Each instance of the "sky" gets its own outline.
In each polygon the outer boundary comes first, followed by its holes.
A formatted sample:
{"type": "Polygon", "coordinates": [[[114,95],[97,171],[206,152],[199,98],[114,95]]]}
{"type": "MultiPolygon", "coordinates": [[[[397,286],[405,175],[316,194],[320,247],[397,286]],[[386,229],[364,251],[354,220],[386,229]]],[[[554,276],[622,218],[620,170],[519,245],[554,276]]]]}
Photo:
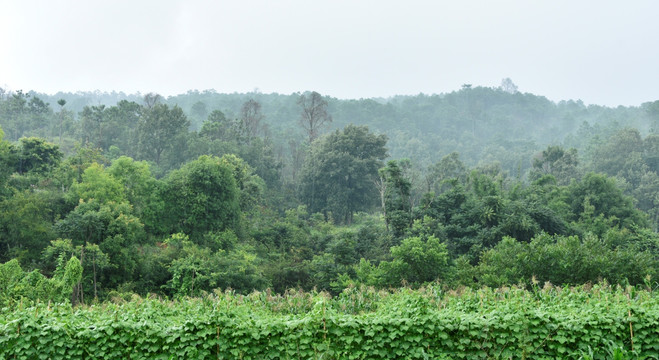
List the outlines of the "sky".
{"type": "Polygon", "coordinates": [[[0,0],[0,87],[11,90],[32,90],[44,93],[87,91],[157,92],[165,96],[210,89],[221,93],[252,92],[291,94],[311,90],[337,98],[363,98],[445,93],[460,89],[462,85],[496,87],[507,77],[522,91],[541,95],[553,100],[581,100],[586,104],[635,106],[659,99],[658,1],[514,0],[483,1],[357,0],[220,0],[212,1],[190,0],[0,0]]]}

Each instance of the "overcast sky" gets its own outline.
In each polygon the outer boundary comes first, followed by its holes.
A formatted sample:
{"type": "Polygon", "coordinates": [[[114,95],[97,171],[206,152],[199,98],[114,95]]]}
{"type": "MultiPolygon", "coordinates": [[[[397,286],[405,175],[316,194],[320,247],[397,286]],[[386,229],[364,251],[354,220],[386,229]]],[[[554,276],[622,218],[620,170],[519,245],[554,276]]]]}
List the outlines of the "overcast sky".
{"type": "Polygon", "coordinates": [[[286,94],[309,89],[338,98],[386,97],[397,94],[442,93],[458,90],[462,84],[496,87],[508,76],[522,91],[542,95],[552,100],[582,99],[586,104],[635,105],[659,99],[659,1],[581,1],[577,0],[517,1],[418,1],[408,0],[348,1],[334,0],[266,1],[64,0],[0,0],[0,87],[54,93],[61,91],[91,90],[158,93],[168,96],[195,90],[214,89],[219,92],[276,92],[286,94]]]}

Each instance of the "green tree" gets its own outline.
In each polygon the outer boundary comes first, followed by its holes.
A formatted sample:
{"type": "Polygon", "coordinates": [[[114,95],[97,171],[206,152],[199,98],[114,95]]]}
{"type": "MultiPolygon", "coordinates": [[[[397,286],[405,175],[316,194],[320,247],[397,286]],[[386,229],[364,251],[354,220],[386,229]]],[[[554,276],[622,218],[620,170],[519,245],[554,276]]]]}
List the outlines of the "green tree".
{"type": "Polygon", "coordinates": [[[64,120],[64,107],[66,103],[66,99],[59,99],[56,103],[60,106],[60,110],[58,115],[59,119],[59,144],[61,147],[62,141],[63,126],[64,120]]]}
{"type": "Polygon", "coordinates": [[[223,165],[231,168],[237,186],[239,191],[240,203],[240,209],[244,212],[248,213],[255,209],[261,200],[261,197],[265,188],[265,184],[261,178],[258,175],[254,174],[254,169],[248,164],[240,158],[232,154],[228,154],[221,157],[219,162],[223,165]]]}
{"type": "Polygon", "coordinates": [[[416,286],[448,276],[448,252],[445,244],[432,235],[428,237],[420,237],[414,236],[402,240],[401,245],[390,248],[392,260],[380,262],[377,268],[364,261],[358,266],[358,277],[362,279],[369,279],[376,285],[386,287],[397,287],[405,283],[416,286]]]}
{"type": "Polygon", "coordinates": [[[180,107],[176,106],[170,109],[166,104],[160,104],[156,103],[152,107],[144,109],[138,125],[137,132],[138,145],[140,158],[154,162],[160,166],[162,154],[174,148],[176,137],[186,132],[189,126],[189,122],[180,107]]]}
{"type": "Polygon", "coordinates": [[[638,176],[642,171],[643,164],[642,160],[643,148],[643,140],[640,133],[637,129],[627,128],[619,131],[613,134],[604,142],[593,150],[591,168],[595,171],[625,179],[632,184],[637,184],[638,176]]]}
{"type": "Polygon", "coordinates": [[[528,243],[521,243],[510,237],[506,237],[492,249],[485,252],[478,267],[479,279],[481,283],[488,286],[497,287],[529,281],[533,278],[542,283],[546,281],[562,285],[576,285],[605,279],[613,283],[621,283],[627,281],[632,284],[642,284],[647,276],[656,277],[659,258],[650,251],[639,248],[636,244],[622,244],[608,243],[593,234],[587,234],[582,240],[577,236],[551,236],[547,234],[540,234],[528,243]]]}
{"type": "Polygon", "coordinates": [[[144,223],[149,230],[159,228],[158,210],[162,208],[162,200],[159,196],[158,191],[159,181],[155,179],[151,173],[150,168],[148,163],[144,161],[135,161],[131,158],[125,156],[121,156],[113,161],[110,167],[107,168],[107,172],[112,178],[117,180],[123,187],[123,193],[127,201],[133,206],[134,212],[144,223]]]}
{"type": "Polygon", "coordinates": [[[441,193],[450,187],[447,182],[455,179],[462,183],[466,181],[468,175],[466,167],[459,158],[459,154],[457,152],[453,152],[448,155],[444,156],[440,161],[430,166],[427,173],[426,178],[427,192],[433,191],[436,195],[441,193]]]}
{"type": "Polygon", "coordinates": [[[81,284],[78,295],[82,301],[85,296],[90,296],[94,299],[98,299],[99,288],[104,291],[103,283],[99,283],[98,278],[102,274],[110,267],[110,260],[108,256],[100,250],[100,248],[97,244],[88,243],[74,247],[72,240],[68,239],[58,239],[53,241],[43,252],[42,259],[43,260],[42,271],[46,275],[55,273],[59,259],[64,258],[70,258],[76,255],[80,256],[80,260],[83,270],[81,284]]]}
{"type": "Polygon", "coordinates": [[[104,131],[108,129],[106,107],[105,105],[99,105],[97,106],[85,106],[79,115],[80,123],[80,128],[81,142],[84,144],[92,144],[97,147],[103,149],[109,149],[110,143],[104,135],[104,131]]]}
{"type": "Polygon", "coordinates": [[[7,185],[8,180],[11,174],[15,171],[17,159],[16,158],[16,151],[13,145],[4,139],[4,132],[0,126],[0,199],[9,192],[7,185]]]}
{"type": "Polygon", "coordinates": [[[75,197],[75,200],[79,199],[87,201],[87,200],[94,199],[101,203],[113,202],[118,203],[125,201],[126,199],[124,191],[125,187],[115,178],[101,165],[97,163],[92,163],[89,167],[85,169],[82,175],[82,181],[79,183],[74,183],[71,190],[71,194],[75,197]]]}
{"type": "Polygon", "coordinates": [[[330,212],[337,219],[346,223],[351,223],[354,212],[368,209],[373,206],[377,197],[376,189],[373,185],[373,181],[378,175],[378,170],[387,154],[385,146],[387,139],[385,135],[375,135],[370,133],[367,127],[348,125],[342,130],[338,130],[320,139],[313,144],[311,153],[308,157],[303,170],[301,192],[301,196],[312,212],[324,212],[327,216],[330,212]]]}
{"type": "Polygon", "coordinates": [[[17,140],[28,133],[33,136],[47,137],[48,133],[48,128],[53,116],[52,110],[49,105],[38,97],[31,94],[19,90],[9,96],[6,100],[1,103],[0,112],[0,119],[4,128],[7,132],[9,140],[17,140]]]}
{"type": "Polygon", "coordinates": [[[192,106],[190,112],[191,116],[193,119],[193,128],[198,130],[203,122],[208,116],[208,111],[206,103],[202,101],[196,101],[192,106]]]}
{"type": "Polygon", "coordinates": [[[645,111],[650,121],[650,129],[652,133],[659,134],[659,100],[653,102],[649,102],[642,104],[642,107],[645,111]]]}
{"type": "Polygon", "coordinates": [[[262,122],[265,116],[263,114],[261,110],[261,104],[253,99],[250,99],[244,103],[241,108],[240,118],[243,130],[245,134],[245,138],[249,141],[253,138],[258,136],[261,132],[263,127],[262,122]]]}
{"type": "Polygon", "coordinates": [[[55,236],[53,232],[52,225],[54,218],[58,215],[55,209],[59,200],[48,191],[23,190],[0,202],[0,261],[6,261],[12,258],[16,258],[25,265],[30,264],[31,268],[38,262],[41,252],[55,236]]]}
{"type": "Polygon", "coordinates": [[[173,234],[164,244],[177,249],[178,257],[172,261],[168,268],[172,278],[167,282],[167,287],[172,294],[179,296],[198,296],[205,292],[209,292],[217,288],[224,289],[231,288],[241,293],[247,293],[265,288],[267,284],[258,267],[258,259],[250,246],[242,245],[236,249],[229,251],[220,250],[213,252],[207,248],[202,248],[190,241],[185,234],[173,234]]]}
{"type": "Polygon", "coordinates": [[[610,226],[630,227],[636,225],[644,227],[648,225],[646,216],[634,207],[632,198],[624,195],[622,191],[617,185],[614,179],[602,174],[587,173],[581,181],[572,183],[567,189],[565,201],[571,206],[570,220],[580,222],[587,230],[591,230],[596,234],[600,235],[610,226]],[[603,224],[600,220],[607,221],[608,226],[603,224]]]}
{"type": "Polygon", "coordinates": [[[162,195],[165,205],[166,212],[160,218],[168,224],[172,232],[183,232],[196,241],[205,233],[211,231],[221,231],[227,229],[237,229],[240,217],[240,195],[233,172],[234,168],[228,165],[219,158],[204,155],[193,161],[174,171],[167,177],[163,186],[162,195]]]}
{"type": "Polygon", "coordinates": [[[566,151],[561,146],[550,146],[534,157],[533,162],[533,167],[530,172],[529,177],[532,182],[546,175],[551,175],[555,177],[559,185],[568,185],[572,179],[578,180],[579,176],[579,170],[578,165],[577,150],[573,148],[566,151]]]}
{"type": "Polygon", "coordinates": [[[29,172],[33,172],[42,174],[51,170],[58,165],[63,156],[57,145],[47,142],[45,139],[32,137],[20,139],[20,144],[18,148],[17,165],[17,169],[18,173],[23,174],[29,172]]]}
{"type": "Polygon", "coordinates": [[[26,272],[22,269],[18,261],[14,259],[3,264],[0,263],[0,306],[14,306],[25,299],[30,301],[61,302],[72,300],[74,305],[76,299],[72,296],[74,292],[74,288],[80,281],[82,277],[82,269],[80,265],[80,261],[74,256],[70,257],[68,261],[62,256],[58,258],[58,266],[52,278],[46,278],[37,270],[26,272]]]}
{"type": "Polygon", "coordinates": [[[125,202],[119,203],[112,202],[102,203],[94,199],[87,201],[81,200],[77,207],[63,219],[55,223],[55,228],[61,238],[71,239],[74,246],[78,247],[82,246],[86,251],[91,252],[92,261],[98,260],[102,264],[103,257],[107,256],[109,264],[99,269],[99,281],[109,287],[113,287],[125,282],[132,280],[137,268],[138,256],[137,248],[145,243],[146,237],[144,226],[138,218],[133,215],[131,205],[125,202]],[[97,249],[91,245],[98,245],[97,249]]]}
{"type": "Polygon", "coordinates": [[[139,140],[136,138],[137,134],[137,129],[140,123],[143,110],[140,105],[133,101],[121,100],[116,105],[106,109],[105,115],[107,126],[104,130],[104,135],[107,146],[101,148],[106,151],[114,146],[123,154],[129,154],[133,156],[137,155],[139,140]]]}
{"type": "Polygon", "coordinates": [[[201,129],[199,135],[207,138],[211,140],[219,140],[228,141],[235,138],[233,131],[233,126],[231,121],[227,119],[224,113],[219,110],[213,110],[208,116],[207,120],[203,124],[201,129]]]}
{"type": "Polygon", "coordinates": [[[411,191],[411,184],[410,180],[406,178],[398,162],[394,160],[390,160],[385,167],[379,170],[380,178],[384,180],[385,184],[385,188],[383,194],[383,203],[385,210],[385,221],[387,226],[391,226],[395,236],[401,236],[411,224],[411,205],[410,201],[411,191]]]}

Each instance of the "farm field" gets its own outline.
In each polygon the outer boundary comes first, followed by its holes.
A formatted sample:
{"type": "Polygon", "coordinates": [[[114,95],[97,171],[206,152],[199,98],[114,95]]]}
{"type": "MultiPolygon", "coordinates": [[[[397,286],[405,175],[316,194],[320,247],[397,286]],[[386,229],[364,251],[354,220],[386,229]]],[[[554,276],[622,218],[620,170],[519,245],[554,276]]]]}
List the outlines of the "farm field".
{"type": "Polygon", "coordinates": [[[613,358],[646,359],[659,357],[659,297],[650,289],[602,285],[563,288],[547,285],[527,290],[516,288],[444,291],[435,285],[415,290],[405,289],[387,291],[364,287],[347,289],[337,296],[331,297],[325,293],[292,291],[279,295],[265,291],[242,296],[229,291],[176,301],[136,298],[73,308],[68,304],[16,304],[10,308],[4,308],[0,317],[0,359],[64,359],[69,358],[100,359],[183,359],[385,359],[389,358],[548,359],[608,359],[613,358]]]}

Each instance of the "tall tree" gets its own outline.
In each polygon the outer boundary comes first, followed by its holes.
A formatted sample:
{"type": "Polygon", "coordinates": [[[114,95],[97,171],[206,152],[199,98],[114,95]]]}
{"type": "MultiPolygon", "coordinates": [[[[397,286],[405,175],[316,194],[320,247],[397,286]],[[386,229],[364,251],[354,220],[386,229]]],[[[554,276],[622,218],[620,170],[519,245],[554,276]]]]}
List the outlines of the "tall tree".
{"type": "Polygon", "coordinates": [[[177,106],[170,108],[165,104],[155,104],[151,108],[147,108],[141,116],[137,131],[138,137],[140,158],[152,161],[160,166],[162,154],[173,147],[175,138],[179,135],[186,132],[189,125],[189,122],[181,108],[177,106]]]}
{"type": "Polygon", "coordinates": [[[410,198],[412,185],[409,179],[405,175],[398,162],[394,160],[390,160],[385,167],[379,170],[379,175],[385,182],[383,200],[384,206],[386,210],[385,215],[385,221],[388,227],[390,224],[395,236],[401,236],[411,223],[411,207],[410,198]]]}
{"type": "Polygon", "coordinates": [[[262,126],[261,121],[265,118],[261,111],[261,104],[253,99],[250,99],[243,104],[241,108],[241,119],[243,128],[248,142],[252,138],[258,136],[261,130],[262,126]]]}
{"type": "Polygon", "coordinates": [[[144,106],[145,108],[150,109],[154,107],[162,102],[162,96],[156,93],[151,92],[146,94],[145,94],[143,98],[144,106]]]}
{"type": "Polygon", "coordinates": [[[377,194],[373,182],[378,176],[378,170],[383,164],[383,160],[388,155],[385,147],[387,139],[385,135],[372,135],[365,126],[348,125],[342,130],[338,130],[324,137],[313,143],[312,150],[305,163],[302,174],[301,195],[313,213],[321,211],[327,214],[331,213],[338,220],[350,224],[354,212],[368,209],[376,202],[377,194]]]}
{"type": "Polygon", "coordinates": [[[446,183],[452,180],[457,180],[461,183],[465,183],[467,176],[467,170],[465,164],[459,159],[459,155],[457,152],[453,152],[443,157],[440,161],[439,161],[428,168],[428,172],[426,176],[426,184],[428,192],[433,191],[436,195],[441,193],[451,187],[446,183]]]}
{"type": "Polygon", "coordinates": [[[51,170],[58,165],[63,156],[57,145],[48,142],[41,138],[29,137],[29,138],[20,138],[20,146],[18,150],[17,162],[17,171],[22,174],[32,171],[38,173],[44,173],[51,170]]]}
{"type": "Polygon", "coordinates": [[[301,95],[297,102],[302,109],[299,122],[308,135],[309,143],[311,143],[319,136],[321,128],[328,123],[332,122],[332,118],[328,111],[327,112],[328,102],[318,93],[314,91],[307,95],[305,94],[301,95]]]}
{"type": "Polygon", "coordinates": [[[579,176],[577,150],[573,148],[565,151],[561,146],[550,146],[534,157],[533,162],[533,166],[529,175],[531,180],[537,180],[546,175],[552,175],[556,178],[558,185],[568,185],[573,179],[578,180],[579,176]]]}
{"type": "Polygon", "coordinates": [[[510,94],[514,94],[518,92],[518,87],[513,82],[510,78],[504,78],[501,82],[501,84],[499,88],[500,89],[505,92],[510,94]]]}
{"type": "Polygon", "coordinates": [[[236,229],[240,216],[240,195],[233,172],[235,168],[219,158],[204,155],[195,160],[172,172],[165,181],[162,192],[166,210],[162,216],[163,220],[169,225],[172,232],[183,232],[189,235],[192,239],[197,240],[208,231],[222,231],[228,229],[236,229]]]}
{"type": "Polygon", "coordinates": [[[650,121],[651,132],[655,133],[659,133],[659,100],[653,102],[649,102],[642,104],[642,107],[645,111],[650,121]]]}
{"type": "Polygon", "coordinates": [[[59,117],[59,144],[61,147],[62,140],[63,120],[64,116],[64,112],[63,112],[66,101],[65,99],[59,99],[56,103],[60,106],[59,117]]]}
{"type": "Polygon", "coordinates": [[[86,144],[90,143],[99,148],[104,149],[109,148],[109,142],[105,139],[103,134],[106,121],[105,105],[100,105],[96,106],[85,106],[80,115],[82,143],[86,144]]]}

